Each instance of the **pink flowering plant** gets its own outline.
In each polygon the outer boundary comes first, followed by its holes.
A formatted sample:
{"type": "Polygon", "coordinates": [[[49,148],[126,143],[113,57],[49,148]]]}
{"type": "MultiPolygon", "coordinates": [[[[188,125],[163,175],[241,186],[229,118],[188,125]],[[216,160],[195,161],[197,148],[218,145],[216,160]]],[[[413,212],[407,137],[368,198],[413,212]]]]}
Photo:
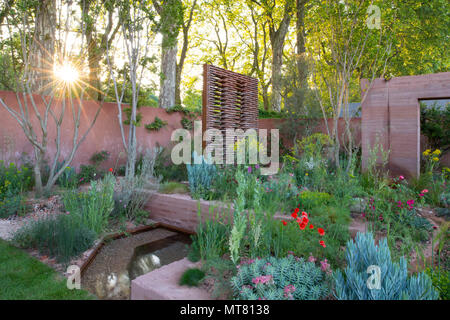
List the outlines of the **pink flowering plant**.
{"type": "Polygon", "coordinates": [[[245,260],[240,263],[237,274],[231,280],[231,286],[233,290],[234,297],[238,299],[249,300],[312,300],[322,299],[328,296],[330,292],[331,269],[326,259],[322,261],[318,265],[314,262],[305,260],[290,253],[286,258],[278,258],[271,256],[267,258],[259,258],[252,260],[245,260]]]}

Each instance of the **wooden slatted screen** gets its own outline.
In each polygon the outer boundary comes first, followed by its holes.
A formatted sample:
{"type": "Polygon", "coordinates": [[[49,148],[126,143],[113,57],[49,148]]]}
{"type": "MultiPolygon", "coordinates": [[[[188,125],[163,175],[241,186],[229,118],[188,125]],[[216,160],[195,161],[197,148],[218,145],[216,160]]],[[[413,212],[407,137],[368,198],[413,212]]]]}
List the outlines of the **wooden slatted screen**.
{"type": "Polygon", "coordinates": [[[225,142],[225,130],[229,128],[240,129],[244,130],[258,128],[258,80],[254,78],[227,70],[206,64],[205,63],[203,73],[203,103],[202,124],[203,132],[209,129],[217,129],[221,131],[225,142]]]}

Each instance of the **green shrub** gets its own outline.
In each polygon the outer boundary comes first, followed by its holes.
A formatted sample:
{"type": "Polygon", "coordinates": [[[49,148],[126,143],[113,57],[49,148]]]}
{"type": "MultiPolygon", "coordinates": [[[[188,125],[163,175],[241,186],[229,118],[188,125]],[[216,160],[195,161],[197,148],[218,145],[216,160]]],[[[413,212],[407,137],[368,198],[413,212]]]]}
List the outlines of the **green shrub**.
{"type": "Polygon", "coordinates": [[[150,131],[157,131],[164,127],[168,124],[168,122],[160,119],[160,118],[156,116],[153,122],[145,125],[145,128],[150,131]]]}
{"type": "Polygon", "coordinates": [[[164,148],[159,146],[159,150],[156,157],[155,164],[154,168],[156,176],[160,176],[162,178],[161,182],[172,181],[188,181],[186,166],[184,163],[177,165],[173,164],[171,157],[171,148],[167,147],[164,148]]]}
{"type": "Polygon", "coordinates": [[[197,268],[191,268],[187,270],[182,274],[179,284],[184,285],[192,287],[193,286],[198,286],[205,276],[205,273],[201,270],[197,268]]]}
{"type": "Polygon", "coordinates": [[[37,248],[41,254],[49,255],[56,258],[58,262],[67,262],[72,258],[78,255],[91,247],[96,237],[95,232],[83,225],[79,223],[79,219],[69,215],[61,214],[57,216],[46,216],[38,220],[29,222],[15,233],[14,237],[14,241],[22,247],[31,248],[37,248]]]}
{"type": "Polygon", "coordinates": [[[328,204],[330,200],[332,197],[330,194],[322,192],[306,191],[302,191],[299,195],[299,201],[301,206],[304,210],[308,210],[314,207],[315,207],[328,204]]]}
{"type": "Polygon", "coordinates": [[[450,300],[450,274],[447,270],[443,270],[436,267],[434,268],[429,267],[425,269],[425,273],[431,278],[433,285],[433,286],[439,293],[439,298],[442,300],[450,300]]]}
{"type": "Polygon", "coordinates": [[[87,183],[91,181],[102,177],[97,173],[97,169],[95,166],[91,165],[81,165],[80,167],[80,171],[77,178],[79,183],[87,183]]]}
{"type": "Polygon", "coordinates": [[[71,190],[64,193],[62,199],[64,205],[65,211],[70,213],[74,217],[79,218],[79,223],[87,227],[92,230],[97,234],[101,233],[107,225],[109,217],[114,207],[114,198],[113,200],[115,179],[111,174],[107,174],[103,180],[98,181],[92,181],[89,191],[84,193],[71,190]]]}
{"type": "Polygon", "coordinates": [[[346,253],[347,266],[343,273],[338,270],[335,274],[335,295],[338,300],[432,300],[438,298],[438,293],[433,289],[431,279],[424,273],[420,273],[416,276],[412,276],[408,277],[407,263],[403,256],[398,263],[392,262],[390,251],[385,237],[376,246],[372,233],[358,233],[356,237],[356,241],[351,240],[347,242],[346,253]],[[380,289],[369,289],[367,283],[369,266],[378,266],[380,269],[380,289]]]}
{"type": "Polygon", "coordinates": [[[21,195],[14,195],[9,192],[7,194],[6,192],[4,199],[0,201],[0,218],[8,218],[8,217],[16,214],[19,215],[24,215],[27,207],[25,202],[25,198],[21,195]]]}
{"type": "Polygon", "coordinates": [[[233,289],[235,298],[245,300],[267,299],[268,300],[315,300],[325,298],[329,293],[329,283],[326,272],[323,271],[312,262],[305,262],[303,258],[294,257],[292,254],[287,257],[281,258],[271,257],[241,262],[237,275],[231,279],[231,285],[233,289]]]}
{"type": "Polygon", "coordinates": [[[32,177],[32,172],[28,167],[24,166],[18,168],[13,162],[8,166],[4,165],[3,161],[0,161],[0,218],[6,218],[15,214],[22,214],[26,208],[24,198],[21,193],[31,189],[33,184],[32,177]]]}
{"type": "MultiPolygon", "coordinates": [[[[67,166],[64,170],[62,174],[58,177],[57,182],[57,184],[65,188],[75,187],[78,183],[77,179],[77,175],[75,169],[71,167],[67,166]]],[[[58,165],[56,170],[59,170],[60,165],[58,165]]]]}

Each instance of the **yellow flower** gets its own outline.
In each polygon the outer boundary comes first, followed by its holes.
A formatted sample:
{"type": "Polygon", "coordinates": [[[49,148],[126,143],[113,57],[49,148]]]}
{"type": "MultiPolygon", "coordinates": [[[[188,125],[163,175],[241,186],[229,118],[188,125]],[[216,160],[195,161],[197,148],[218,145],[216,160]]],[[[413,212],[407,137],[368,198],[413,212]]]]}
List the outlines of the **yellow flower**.
{"type": "Polygon", "coordinates": [[[432,153],[435,155],[440,155],[441,153],[442,152],[438,149],[437,149],[432,153]]]}
{"type": "Polygon", "coordinates": [[[431,150],[429,149],[427,149],[427,150],[423,152],[423,154],[424,156],[428,156],[430,154],[431,150]]]}
{"type": "Polygon", "coordinates": [[[434,157],[432,160],[436,162],[440,160],[439,159],[438,157],[434,157]]]}
{"type": "Polygon", "coordinates": [[[308,176],[308,172],[306,172],[305,175],[308,176]]]}

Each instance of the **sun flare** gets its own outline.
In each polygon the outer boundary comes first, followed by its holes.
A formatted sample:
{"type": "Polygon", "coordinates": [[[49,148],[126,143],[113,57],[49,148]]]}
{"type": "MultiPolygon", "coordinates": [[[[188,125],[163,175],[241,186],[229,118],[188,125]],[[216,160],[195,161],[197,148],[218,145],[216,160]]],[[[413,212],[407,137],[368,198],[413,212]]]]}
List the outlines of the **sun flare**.
{"type": "Polygon", "coordinates": [[[66,83],[71,84],[79,80],[79,73],[78,71],[74,66],[69,63],[65,63],[54,67],[54,74],[56,78],[66,83]]]}

